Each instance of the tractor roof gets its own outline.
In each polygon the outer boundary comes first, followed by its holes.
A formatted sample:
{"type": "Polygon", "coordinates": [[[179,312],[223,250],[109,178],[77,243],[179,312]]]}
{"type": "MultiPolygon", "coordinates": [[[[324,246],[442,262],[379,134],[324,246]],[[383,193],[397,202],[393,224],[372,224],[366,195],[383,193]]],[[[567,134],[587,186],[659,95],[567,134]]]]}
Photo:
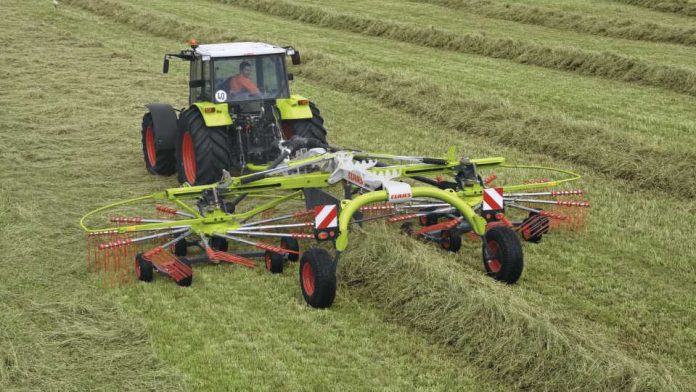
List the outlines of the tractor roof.
{"type": "Polygon", "coordinates": [[[254,42],[236,42],[234,43],[206,44],[200,45],[195,49],[196,53],[204,56],[217,57],[253,56],[271,54],[287,53],[285,48],[264,43],[254,42]]]}

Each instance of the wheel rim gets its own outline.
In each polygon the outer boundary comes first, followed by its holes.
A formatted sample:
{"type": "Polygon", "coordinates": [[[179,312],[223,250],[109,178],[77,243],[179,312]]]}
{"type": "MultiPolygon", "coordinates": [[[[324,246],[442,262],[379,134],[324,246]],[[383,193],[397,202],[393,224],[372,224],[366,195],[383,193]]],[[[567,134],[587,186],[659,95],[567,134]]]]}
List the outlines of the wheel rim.
{"type": "Polygon", "coordinates": [[[272,262],[270,253],[266,252],[265,257],[265,262],[267,271],[271,271],[272,262]]]}
{"type": "Polygon", "coordinates": [[[502,264],[499,259],[499,247],[497,242],[492,240],[488,242],[488,247],[491,254],[491,258],[487,263],[488,267],[492,273],[499,273],[502,267],[502,264]]]}
{"type": "Polygon", "coordinates": [[[312,296],[314,292],[315,286],[314,275],[310,263],[304,263],[302,270],[302,278],[303,286],[304,290],[308,296],[312,296]]]}
{"type": "Polygon", "coordinates": [[[196,160],[195,151],[190,133],[186,132],[183,137],[182,144],[182,158],[186,179],[189,184],[194,185],[196,178],[196,160]]]}
{"type": "Polygon", "coordinates": [[[139,263],[137,259],[135,261],[135,269],[136,277],[140,278],[141,276],[141,271],[139,263]]]}
{"type": "Polygon", "coordinates": [[[145,133],[145,140],[148,163],[152,167],[156,166],[156,151],[154,133],[152,126],[151,125],[146,128],[145,133]]]}

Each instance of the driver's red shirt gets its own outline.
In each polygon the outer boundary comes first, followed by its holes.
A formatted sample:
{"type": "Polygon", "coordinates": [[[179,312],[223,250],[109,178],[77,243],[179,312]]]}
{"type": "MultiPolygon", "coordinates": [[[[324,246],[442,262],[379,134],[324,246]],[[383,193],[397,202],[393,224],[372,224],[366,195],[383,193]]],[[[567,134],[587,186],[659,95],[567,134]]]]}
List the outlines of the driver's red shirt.
{"type": "Polygon", "coordinates": [[[248,78],[241,74],[237,74],[231,78],[229,84],[229,88],[230,92],[235,93],[239,93],[245,91],[251,93],[259,93],[259,91],[255,84],[248,78]]]}

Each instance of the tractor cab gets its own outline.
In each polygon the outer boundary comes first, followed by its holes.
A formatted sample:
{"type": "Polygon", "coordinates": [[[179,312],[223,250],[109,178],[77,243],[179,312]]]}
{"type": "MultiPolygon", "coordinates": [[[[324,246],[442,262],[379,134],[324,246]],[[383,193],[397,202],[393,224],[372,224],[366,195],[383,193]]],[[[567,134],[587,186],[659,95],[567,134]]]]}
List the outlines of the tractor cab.
{"type": "Polygon", "coordinates": [[[178,54],[169,54],[165,56],[163,71],[167,74],[169,57],[177,57],[190,61],[189,105],[197,102],[234,103],[256,100],[273,100],[290,98],[289,83],[293,76],[286,71],[285,56],[291,56],[293,64],[300,64],[299,52],[290,47],[280,47],[264,43],[246,42],[238,43],[213,44],[199,45],[192,42],[192,50],[185,50],[178,54]]]}

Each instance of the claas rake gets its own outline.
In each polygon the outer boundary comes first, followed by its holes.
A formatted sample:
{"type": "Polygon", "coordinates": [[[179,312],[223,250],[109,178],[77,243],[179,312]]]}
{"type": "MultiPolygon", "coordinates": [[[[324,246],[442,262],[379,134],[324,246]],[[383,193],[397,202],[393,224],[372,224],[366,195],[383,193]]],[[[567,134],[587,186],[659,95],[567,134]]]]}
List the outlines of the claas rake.
{"type": "Polygon", "coordinates": [[[382,154],[327,148],[298,148],[295,144],[264,170],[239,177],[223,176],[220,182],[208,185],[173,188],[157,193],[104,206],[85,215],[80,222],[87,234],[89,270],[100,272],[104,282],[114,285],[133,280],[152,281],[156,272],[169,277],[182,287],[193,283],[193,265],[197,263],[222,263],[255,269],[258,258],[270,273],[281,273],[287,262],[299,261],[300,288],[307,304],[319,308],[329,307],[334,301],[336,289],[336,267],[340,255],[348,248],[350,225],[379,220],[399,224],[404,233],[423,240],[435,242],[448,251],[458,251],[463,238],[480,242],[485,271],[500,282],[515,283],[524,269],[521,240],[539,242],[544,235],[557,228],[576,229],[582,227],[588,205],[581,190],[561,190],[556,188],[580,178],[576,174],[556,169],[507,165],[504,158],[460,159],[452,147],[443,158],[382,154]],[[527,173],[540,170],[554,174],[556,178],[500,186],[497,174],[482,175],[492,169],[527,173]]]}

